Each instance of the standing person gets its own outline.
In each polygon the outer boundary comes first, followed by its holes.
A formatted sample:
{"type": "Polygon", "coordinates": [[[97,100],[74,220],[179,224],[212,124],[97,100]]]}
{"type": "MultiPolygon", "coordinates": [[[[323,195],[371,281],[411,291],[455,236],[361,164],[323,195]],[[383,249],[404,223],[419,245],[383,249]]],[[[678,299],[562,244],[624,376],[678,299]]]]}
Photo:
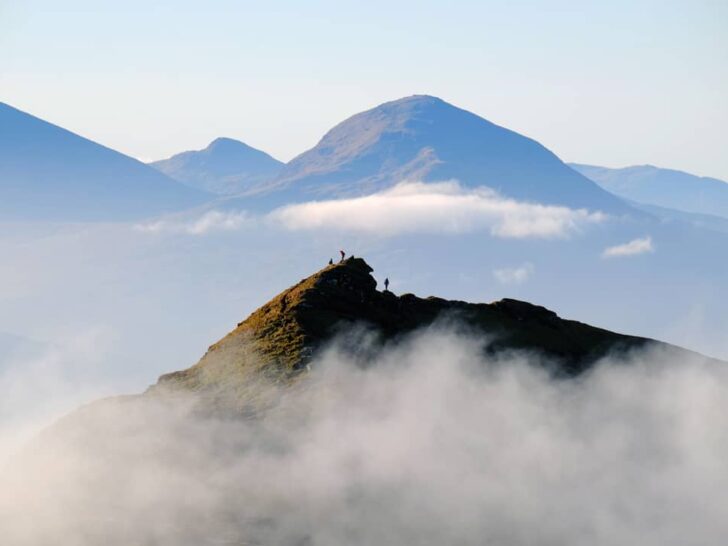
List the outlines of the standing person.
{"type": "Polygon", "coordinates": [[[328,265],[333,265],[333,259],[330,259],[328,263],[328,265]]]}
{"type": "Polygon", "coordinates": [[[345,257],[345,252],[342,250],[340,250],[341,260],[339,261],[343,262],[345,257]]]}
{"type": "Polygon", "coordinates": [[[385,278],[384,282],[385,290],[386,291],[388,291],[388,288],[390,283],[388,278],[385,278]]]}

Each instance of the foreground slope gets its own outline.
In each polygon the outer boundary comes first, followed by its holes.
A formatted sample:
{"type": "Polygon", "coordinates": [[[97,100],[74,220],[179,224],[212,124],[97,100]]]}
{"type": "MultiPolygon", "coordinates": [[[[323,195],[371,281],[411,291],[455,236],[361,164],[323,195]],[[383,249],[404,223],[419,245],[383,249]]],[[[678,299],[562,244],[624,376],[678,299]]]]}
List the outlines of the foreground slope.
{"type": "Polygon", "coordinates": [[[194,367],[162,376],[157,387],[177,387],[202,392],[208,389],[215,391],[225,385],[242,385],[249,379],[260,376],[276,380],[290,379],[304,370],[318,350],[335,338],[345,350],[356,353],[371,349],[360,336],[350,334],[361,327],[373,332],[384,342],[400,339],[408,333],[438,324],[463,330],[488,342],[485,350],[492,354],[510,350],[524,350],[545,358],[558,375],[577,375],[605,356],[618,354],[656,342],[643,338],[619,334],[574,321],[562,319],[547,309],[521,301],[506,299],[488,304],[450,301],[435,297],[421,298],[411,294],[398,296],[388,291],[379,291],[371,269],[362,258],[352,258],[329,266],[294,285],[254,312],[234,330],[209,348],[205,356],[194,367]]]}
{"type": "MultiPolygon", "coordinates": [[[[144,395],[111,398],[86,405],[47,429],[0,468],[0,527],[6,544],[44,545],[62,542],[81,545],[174,544],[481,544],[538,544],[556,509],[574,522],[573,531],[563,535],[561,524],[549,533],[552,544],[641,544],[656,525],[655,499],[686,498],[685,505],[662,512],[663,526],[681,517],[720,538],[725,535],[722,517],[693,502],[726,491],[724,481],[715,481],[715,468],[723,468],[728,443],[718,444],[724,423],[726,366],[683,350],[561,319],[546,309],[514,300],[477,304],[377,291],[371,269],[362,259],[350,259],[313,274],[271,300],[215,345],[194,368],[166,376],[144,395]],[[648,523],[626,535],[604,537],[604,514],[617,522],[627,512],[648,523]],[[523,515],[523,489],[544,492],[523,520],[502,517],[504,512],[523,515]],[[579,372],[606,353],[612,356],[576,381],[559,379],[579,372]],[[316,358],[316,352],[334,338],[342,350],[316,358]],[[535,529],[521,540],[509,540],[517,529],[535,529]],[[537,367],[552,362],[557,379],[537,367]],[[651,344],[653,350],[630,350],[651,344]],[[502,491],[517,492],[505,500],[502,491]]],[[[648,544],[664,544],[664,536],[676,536],[670,528],[648,544]]],[[[690,526],[682,544],[698,535],[690,526]]]]}
{"type": "Polygon", "coordinates": [[[5,104],[0,103],[0,220],[107,221],[137,219],[162,213],[176,211],[200,204],[210,199],[209,194],[184,186],[140,162],[5,104]]]}
{"type": "Polygon", "coordinates": [[[314,148],[300,155],[287,164],[276,180],[257,189],[258,199],[267,199],[275,204],[312,199],[362,195],[375,192],[405,180],[436,181],[456,179],[466,187],[488,186],[509,197],[522,200],[618,213],[630,211],[624,203],[563,163],[558,157],[536,141],[494,124],[478,116],[432,96],[417,95],[389,102],[355,115],[332,128],[314,148]]]}
{"type": "Polygon", "coordinates": [[[622,168],[610,168],[580,164],[569,164],[572,168],[599,184],[603,188],[619,196],[645,204],[687,212],[719,216],[728,219],[728,183],[714,178],[697,176],[685,172],[648,165],[633,166],[622,168]]]}
{"type": "Polygon", "coordinates": [[[227,138],[217,138],[203,150],[182,152],[166,159],[150,163],[151,166],[170,177],[193,187],[217,194],[228,195],[242,192],[254,186],[274,178],[284,165],[266,153],[251,147],[239,141],[227,138]]]}

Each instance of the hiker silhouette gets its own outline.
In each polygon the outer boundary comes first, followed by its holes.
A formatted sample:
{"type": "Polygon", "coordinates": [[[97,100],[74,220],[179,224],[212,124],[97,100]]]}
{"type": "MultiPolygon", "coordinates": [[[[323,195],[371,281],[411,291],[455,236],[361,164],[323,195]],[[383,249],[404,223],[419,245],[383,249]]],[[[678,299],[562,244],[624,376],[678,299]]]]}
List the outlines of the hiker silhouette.
{"type": "Polygon", "coordinates": [[[384,282],[385,290],[386,291],[388,291],[388,288],[390,283],[388,278],[385,278],[384,282]]]}
{"type": "Polygon", "coordinates": [[[344,261],[346,253],[342,250],[341,250],[339,251],[341,255],[341,260],[339,261],[344,261]]]}
{"type": "Polygon", "coordinates": [[[328,265],[333,265],[333,259],[330,259],[328,263],[328,265]]]}

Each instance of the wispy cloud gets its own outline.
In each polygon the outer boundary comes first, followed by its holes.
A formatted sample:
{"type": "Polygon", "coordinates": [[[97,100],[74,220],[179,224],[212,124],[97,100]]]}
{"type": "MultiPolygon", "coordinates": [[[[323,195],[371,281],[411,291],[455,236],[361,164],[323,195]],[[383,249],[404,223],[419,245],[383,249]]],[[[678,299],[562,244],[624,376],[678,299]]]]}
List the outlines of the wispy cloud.
{"type": "Polygon", "coordinates": [[[0,404],[0,453],[15,446],[44,426],[52,416],[68,411],[84,401],[107,391],[102,378],[104,360],[115,340],[116,332],[108,326],[97,325],[80,331],[66,331],[53,343],[34,342],[28,350],[0,357],[0,390],[3,394],[0,404]]]}
{"type": "Polygon", "coordinates": [[[642,254],[654,251],[654,247],[650,236],[635,239],[627,243],[606,248],[602,254],[602,258],[608,258],[630,256],[642,254]]]}
{"type": "Polygon", "coordinates": [[[235,231],[254,221],[243,211],[232,211],[226,212],[215,210],[211,210],[195,218],[184,218],[178,217],[161,219],[146,223],[135,225],[135,230],[152,233],[180,233],[192,235],[204,235],[212,232],[235,231]]]}
{"type": "Polygon", "coordinates": [[[502,284],[521,284],[527,281],[534,274],[534,266],[530,263],[525,263],[517,267],[510,267],[497,269],[493,270],[493,275],[496,280],[502,284]]]}
{"type": "Polygon", "coordinates": [[[389,236],[404,233],[458,233],[486,230],[496,237],[509,238],[553,238],[566,237],[584,225],[603,221],[606,217],[603,213],[557,206],[551,206],[521,202],[506,198],[487,188],[463,189],[456,181],[430,184],[406,182],[376,194],[358,198],[312,202],[284,207],[270,214],[269,218],[292,230],[338,229],[389,236]]]}

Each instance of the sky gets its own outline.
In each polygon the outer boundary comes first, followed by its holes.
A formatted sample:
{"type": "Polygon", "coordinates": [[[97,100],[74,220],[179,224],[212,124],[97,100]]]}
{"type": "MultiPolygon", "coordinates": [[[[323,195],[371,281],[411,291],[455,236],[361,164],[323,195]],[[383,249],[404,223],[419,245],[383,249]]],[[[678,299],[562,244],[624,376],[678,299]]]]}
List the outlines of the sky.
{"type": "Polygon", "coordinates": [[[107,2],[95,0],[32,0],[16,1],[0,0],[0,100],[137,158],[151,160],[202,147],[218,136],[234,137],[286,161],[314,145],[328,128],[356,112],[415,92],[434,95],[539,141],[565,160],[616,167],[648,163],[728,180],[728,156],[725,152],[725,129],[728,122],[728,3],[723,0],[651,0],[596,2],[526,0],[515,2],[471,1],[285,1],[179,0],[107,2]]]}

